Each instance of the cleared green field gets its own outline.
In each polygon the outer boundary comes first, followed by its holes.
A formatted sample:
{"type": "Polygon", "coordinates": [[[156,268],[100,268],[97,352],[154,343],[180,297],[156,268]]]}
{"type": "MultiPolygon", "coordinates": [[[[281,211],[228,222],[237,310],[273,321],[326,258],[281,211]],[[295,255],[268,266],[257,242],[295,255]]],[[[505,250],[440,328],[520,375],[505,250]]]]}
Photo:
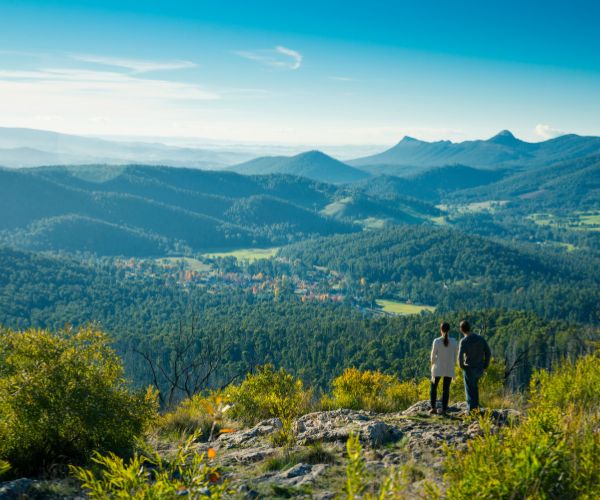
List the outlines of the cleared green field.
{"type": "Polygon", "coordinates": [[[580,220],[583,224],[592,225],[596,225],[600,226],[600,213],[596,214],[585,214],[580,215],[580,220]]]}
{"type": "Polygon", "coordinates": [[[186,257],[169,257],[167,258],[157,259],[157,263],[166,264],[177,265],[183,262],[184,264],[184,269],[187,269],[198,272],[207,272],[211,270],[211,266],[204,263],[195,259],[186,257]]]}
{"type": "Polygon", "coordinates": [[[379,299],[375,301],[379,307],[384,311],[389,313],[401,315],[407,315],[418,314],[423,311],[434,312],[436,307],[430,306],[424,306],[406,303],[392,300],[384,299],[379,299]]]}
{"type": "Polygon", "coordinates": [[[204,254],[205,257],[210,258],[218,258],[233,257],[239,260],[245,260],[252,262],[262,259],[267,259],[275,256],[279,248],[278,247],[262,249],[258,248],[250,249],[243,249],[226,252],[221,252],[204,254]]]}
{"type": "Polygon", "coordinates": [[[324,207],[320,212],[323,215],[333,217],[340,215],[343,215],[343,211],[344,211],[348,203],[352,203],[352,197],[347,197],[333,202],[324,207]]]}
{"type": "Polygon", "coordinates": [[[533,214],[527,218],[539,225],[563,228],[578,231],[600,231],[600,212],[574,212],[573,214],[560,216],[548,213],[541,213],[533,214]]]}
{"type": "Polygon", "coordinates": [[[384,219],[380,219],[372,217],[358,221],[356,222],[359,224],[364,228],[362,229],[381,229],[385,227],[386,226],[386,222],[384,219]]]}
{"type": "Polygon", "coordinates": [[[504,206],[509,202],[506,200],[488,200],[490,201],[477,202],[461,205],[452,205],[442,204],[435,206],[443,211],[456,214],[475,213],[487,212],[494,213],[496,209],[504,206]]]}

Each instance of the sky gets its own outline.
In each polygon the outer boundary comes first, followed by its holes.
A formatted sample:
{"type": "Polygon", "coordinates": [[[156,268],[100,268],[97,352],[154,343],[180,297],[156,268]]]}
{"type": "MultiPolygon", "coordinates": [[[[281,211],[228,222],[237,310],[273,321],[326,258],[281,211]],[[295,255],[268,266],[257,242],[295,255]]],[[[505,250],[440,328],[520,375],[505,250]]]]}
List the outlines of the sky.
{"type": "Polygon", "coordinates": [[[600,136],[600,2],[575,0],[435,1],[260,1],[201,0],[189,1],[58,1],[0,0],[0,126],[33,128],[85,135],[183,137],[220,141],[284,144],[393,144],[406,135],[426,140],[487,138],[506,128],[524,140],[539,141],[565,133],[600,136]]]}

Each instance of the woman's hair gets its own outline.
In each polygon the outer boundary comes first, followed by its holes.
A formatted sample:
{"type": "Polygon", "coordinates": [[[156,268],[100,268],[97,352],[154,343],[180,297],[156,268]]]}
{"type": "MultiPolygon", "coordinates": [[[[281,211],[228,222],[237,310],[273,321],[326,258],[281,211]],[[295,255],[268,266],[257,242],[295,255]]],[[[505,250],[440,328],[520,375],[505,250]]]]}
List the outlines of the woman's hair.
{"type": "Polygon", "coordinates": [[[445,346],[448,346],[449,342],[448,335],[450,328],[450,327],[449,323],[445,322],[444,322],[440,325],[440,329],[443,334],[443,342],[445,346]]]}
{"type": "Polygon", "coordinates": [[[464,320],[460,322],[460,327],[461,331],[465,333],[469,333],[470,331],[470,323],[466,320],[464,320]]]}

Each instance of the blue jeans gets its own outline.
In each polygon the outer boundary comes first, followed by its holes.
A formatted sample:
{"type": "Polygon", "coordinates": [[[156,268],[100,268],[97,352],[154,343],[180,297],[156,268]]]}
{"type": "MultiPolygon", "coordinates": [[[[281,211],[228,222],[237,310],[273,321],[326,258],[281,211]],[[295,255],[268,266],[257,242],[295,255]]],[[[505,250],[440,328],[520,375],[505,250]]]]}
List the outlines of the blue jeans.
{"type": "Polygon", "coordinates": [[[463,369],[464,381],[466,400],[469,411],[479,408],[479,391],[478,384],[479,380],[483,374],[484,370],[480,368],[468,368],[463,369]]]}

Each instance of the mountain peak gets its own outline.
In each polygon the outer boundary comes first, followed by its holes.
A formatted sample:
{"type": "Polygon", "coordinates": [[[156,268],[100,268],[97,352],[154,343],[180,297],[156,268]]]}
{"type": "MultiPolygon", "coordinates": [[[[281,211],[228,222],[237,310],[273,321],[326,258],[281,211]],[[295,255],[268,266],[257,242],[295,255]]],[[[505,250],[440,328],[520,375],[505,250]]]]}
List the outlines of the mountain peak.
{"type": "Polygon", "coordinates": [[[513,133],[506,129],[501,131],[497,134],[488,140],[488,142],[497,143],[495,144],[513,145],[522,142],[514,136],[513,133]]]}
{"type": "Polygon", "coordinates": [[[407,135],[406,134],[400,142],[402,144],[419,143],[424,142],[412,137],[407,135]]]}
{"type": "Polygon", "coordinates": [[[311,150],[303,152],[302,152],[296,155],[295,157],[300,158],[331,158],[330,156],[318,150],[311,150]]]}

